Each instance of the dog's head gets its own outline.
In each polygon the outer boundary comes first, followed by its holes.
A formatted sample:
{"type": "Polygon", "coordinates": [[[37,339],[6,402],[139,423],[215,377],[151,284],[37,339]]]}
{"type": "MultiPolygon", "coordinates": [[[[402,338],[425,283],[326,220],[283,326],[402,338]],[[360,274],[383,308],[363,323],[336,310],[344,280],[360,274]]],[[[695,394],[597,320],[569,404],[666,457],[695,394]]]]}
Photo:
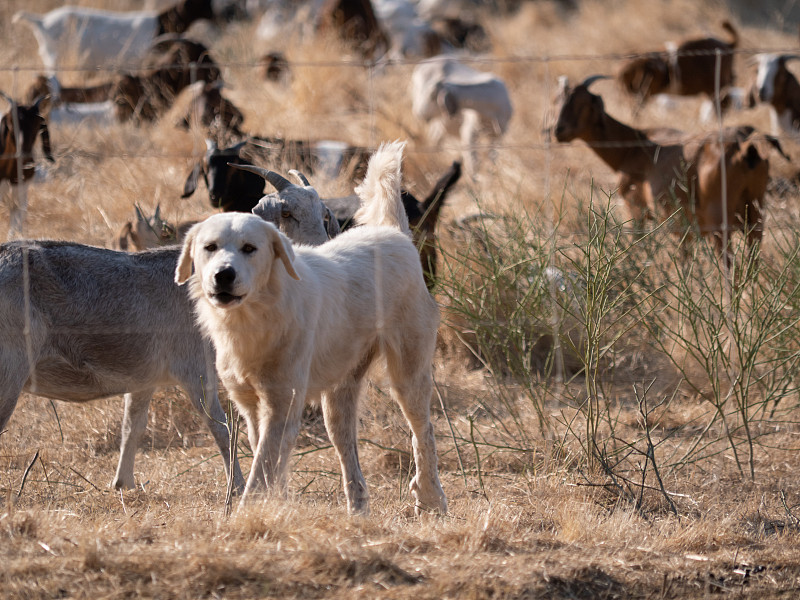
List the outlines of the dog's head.
{"type": "Polygon", "coordinates": [[[220,308],[233,308],[245,302],[249,296],[261,289],[270,278],[273,268],[283,268],[293,279],[300,280],[293,266],[295,256],[290,241],[271,224],[254,215],[242,213],[221,213],[208,218],[190,229],[184,241],[182,250],[176,269],[175,281],[180,285],[192,278],[193,268],[201,294],[211,305],[220,308]],[[284,267],[275,266],[278,259],[284,267]]]}

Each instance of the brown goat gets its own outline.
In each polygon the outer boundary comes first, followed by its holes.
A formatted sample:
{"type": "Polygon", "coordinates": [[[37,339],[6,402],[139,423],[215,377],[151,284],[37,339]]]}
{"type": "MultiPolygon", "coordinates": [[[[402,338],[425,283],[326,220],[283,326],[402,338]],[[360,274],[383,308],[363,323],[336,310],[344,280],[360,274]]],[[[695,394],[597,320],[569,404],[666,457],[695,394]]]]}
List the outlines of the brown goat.
{"type": "Polygon", "coordinates": [[[0,119],[0,183],[7,181],[13,186],[17,186],[17,202],[12,197],[9,229],[10,238],[22,232],[27,210],[27,182],[32,179],[35,173],[35,166],[33,158],[33,147],[37,137],[41,136],[43,153],[48,160],[53,161],[47,122],[39,110],[45,97],[41,96],[29,105],[18,105],[11,97],[0,91],[0,95],[11,104],[11,110],[0,119]]]}
{"type": "Polygon", "coordinates": [[[763,230],[762,209],[769,171],[766,148],[761,149],[761,140],[765,140],[787,158],[775,137],[758,135],[752,127],[741,126],[724,130],[722,143],[714,133],[681,143],[675,140],[677,132],[668,129],[663,143],[655,142],[655,135],[623,124],[607,114],[601,97],[591,93],[588,86],[603,76],[592,76],[571,90],[564,80],[563,102],[555,129],[555,137],[560,142],[569,142],[575,139],[583,139],[607,165],[620,174],[619,190],[636,219],[643,217],[653,208],[661,219],[668,217],[677,205],[682,208],[687,218],[694,219],[702,235],[711,235],[718,250],[730,261],[730,248],[722,248],[726,235],[725,222],[729,231],[741,231],[747,233],[747,244],[752,246],[761,240],[763,230]],[[721,164],[721,151],[725,158],[725,179],[723,184],[721,164]]]}
{"type": "Polygon", "coordinates": [[[713,38],[704,38],[685,41],[674,49],[666,52],[653,52],[641,57],[635,58],[623,66],[618,76],[619,81],[626,92],[634,96],[643,104],[656,94],[670,94],[688,96],[704,94],[710,98],[715,98],[716,80],[717,51],[721,52],[720,65],[719,89],[723,92],[734,84],[733,61],[733,51],[738,44],[739,37],[737,32],[730,22],[724,21],[721,26],[731,35],[731,40],[726,42],[713,38]]]}

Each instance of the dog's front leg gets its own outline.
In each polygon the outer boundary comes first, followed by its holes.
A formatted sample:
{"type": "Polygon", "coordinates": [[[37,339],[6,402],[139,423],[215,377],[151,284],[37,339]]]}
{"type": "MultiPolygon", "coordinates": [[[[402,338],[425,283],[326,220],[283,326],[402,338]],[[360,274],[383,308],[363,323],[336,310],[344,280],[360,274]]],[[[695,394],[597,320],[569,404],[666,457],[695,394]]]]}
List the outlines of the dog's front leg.
{"type": "Polygon", "coordinates": [[[246,487],[244,497],[248,496],[252,490],[263,485],[269,490],[273,490],[282,495],[286,495],[287,475],[292,450],[299,430],[306,391],[304,387],[281,386],[271,386],[264,394],[260,393],[257,418],[258,446],[254,450],[253,466],[246,487]]]}

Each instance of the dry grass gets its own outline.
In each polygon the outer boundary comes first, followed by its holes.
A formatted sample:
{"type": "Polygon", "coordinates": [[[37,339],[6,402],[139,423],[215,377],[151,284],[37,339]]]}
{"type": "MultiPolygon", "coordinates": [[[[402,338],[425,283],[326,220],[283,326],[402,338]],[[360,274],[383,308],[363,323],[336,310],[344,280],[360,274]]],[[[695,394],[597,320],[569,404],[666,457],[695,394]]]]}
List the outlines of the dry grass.
{"type": "MultiPolygon", "coordinates": [[[[211,438],[178,389],[161,391],[152,404],[147,435],[136,461],[137,490],[120,493],[107,488],[117,462],[122,404],[120,397],[76,406],[24,395],[0,444],[0,596],[11,598],[117,598],[121,597],[218,598],[699,598],[718,593],[756,597],[794,597],[800,585],[800,477],[796,475],[798,429],[788,416],[755,456],[756,480],[742,479],[728,451],[673,470],[664,484],[677,510],[673,515],[663,496],[648,489],[636,506],[622,499],[564,432],[543,429],[529,389],[542,389],[544,411],[554,420],[572,415],[560,399],[580,396],[583,380],[557,384],[543,378],[522,383],[468,369],[460,356],[437,356],[434,419],[450,512],[445,518],[414,518],[409,493],[409,433],[378,372],[363,404],[360,451],[371,494],[371,515],[360,519],[346,516],[337,463],[319,419],[308,418],[298,443],[289,499],[270,499],[224,517],[225,474],[211,438]],[[23,485],[23,474],[37,451],[39,455],[23,485]]],[[[592,183],[611,190],[616,177],[581,143],[547,149],[541,134],[559,73],[575,80],[619,67],[612,54],[659,48],[660,41],[718,30],[723,17],[738,18],[737,3],[676,1],[665,3],[587,0],[573,13],[547,1],[528,3],[515,18],[486,17],[495,42],[493,58],[532,57],[496,63],[495,70],[509,82],[516,111],[504,146],[475,183],[461,183],[445,219],[480,208],[525,212],[546,223],[560,214],[562,227],[580,244],[584,210],[592,183]],[[599,58],[583,61],[538,58],[592,54],[599,58]]],[[[228,30],[200,28],[224,68],[231,98],[244,110],[247,130],[266,135],[337,138],[364,145],[398,137],[411,139],[406,175],[411,190],[425,191],[456,155],[454,147],[430,152],[408,106],[408,65],[375,73],[372,82],[362,68],[328,63],[344,50],[333,40],[288,39],[285,50],[290,61],[327,64],[297,68],[289,85],[274,86],[255,80],[248,64],[269,48],[253,42],[254,24],[235,24],[228,30]]],[[[187,100],[182,97],[170,113],[152,127],[120,126],[107,131],[55,128],[51,132],[57,160],[46,179],[31,187],[28,235],[108,245],[137,202],[176,221],[210,214],[203,190],[186,201],[179,198],[185,176],[204,147],[202,135],[173,128],[187,100]]],[[[671,403],[646,415],[651,431],[665,440],[658,450],[660,459],[696,434],[710,407],[683,386],[669,361],[632,336],[617,351],[603,388],[617,415],[614,436],[633,440],[644,431],[632,389],[654,380],[652,397],[671,397],[671,403]]],[[[9,41],[0,52],[0,88],[19,97],[38,71],[36,47],[28,30],[10,25],[10,16],[19,8],[43,11],[60,4],[52,0],[12,1],[0,5],[0,35],[9,41]]],[[[698,131],[698,103],[690,99],[668,114],[652,105],[637,117],[640,126],[682,123],[681,128],[698,131]]],[[[796,48],[797,38],[766,21],[741,29],[744,47],[796,48]]],[[[770,196],[767,223],[795,226],[800,219],[796,195],[770,196]]],[[[630,123],[633,108],[610,83],[597,84],[611,113],[630,123]]],[[[767,111],[759,109],[729,118],[768,130],[767,111]]],[[[350,181],[317,181],[323,194],[350,193],[350,181]]],[[[773,243],[778,227],[766,235],[766,261],[780,260],[773,243]]],[[[91,2],[115,10],[135,7],[130,0],[91,2]]],[[[792,177],[794,168],[775,159],[777,175],[792,177]]],[[[0,205],[0,238],[5,238],[8,210],[0,205]]],[[[243,468],[249,468],[248,448],[241,446],[243,468]]],[[[83,73],[68,73],[65,82],[81,81],[83,73]]]]}

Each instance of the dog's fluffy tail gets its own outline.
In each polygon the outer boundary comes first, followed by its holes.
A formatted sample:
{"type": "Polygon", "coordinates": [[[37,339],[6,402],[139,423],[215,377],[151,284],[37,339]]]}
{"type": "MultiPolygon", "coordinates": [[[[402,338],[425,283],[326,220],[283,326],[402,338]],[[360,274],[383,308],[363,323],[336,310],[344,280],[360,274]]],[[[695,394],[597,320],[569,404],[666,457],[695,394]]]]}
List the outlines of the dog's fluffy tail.
{"type": "Polygon", "coordinates": [[[396,227],[410,236],[411,234],[406,213],[401,198],[401,169],[402,159],[405,142],[396,141],[382,144],[369,160],[367,172],[364,181],[355,190],[361,201],[361,206],[354,216],[355,221],[361,225],[379,225],[396,227]]]}

